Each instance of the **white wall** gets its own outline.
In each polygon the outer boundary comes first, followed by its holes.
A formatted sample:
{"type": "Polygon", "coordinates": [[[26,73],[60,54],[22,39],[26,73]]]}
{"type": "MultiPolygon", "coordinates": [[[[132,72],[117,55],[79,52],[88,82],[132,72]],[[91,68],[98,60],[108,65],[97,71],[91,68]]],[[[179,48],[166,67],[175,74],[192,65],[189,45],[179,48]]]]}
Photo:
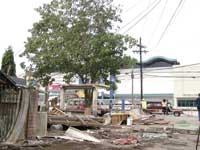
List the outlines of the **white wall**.
{"type": "MultiPolygon", "coordinates": [[[[169,78],[167,77],[171,75],[171,71],[173,70],[167,68],[161,67],[163,68],[151,68],[145,69],[144,67],[143,74],[143,88],[144,94],[156,94],[173,93],[174,91],[174,89],[173,78],[169,78]]],[[[116,92],[118,94],[131,94],[132,90],[131,69],[123,69],[119,72],[122,73],[118,76],[117,76],[120,81],[122,82],[117,84],[118,88],[116,92]]],[[[139,94],[140,92],[140,74],[139,69],[134,69],[134,81],[133,79],[134,87],[134,94],[139,94]]]]}
{"type": "Polygon", "coordinates": [[[184,67],[179,66],[178,68],[174,68],[174,70],[176,73],[177,71],[176,76],[182,76],[182,78],[178,78],[174,80],[174,97],[197,97],[198,93],[200,93],[200,64],[193,64],[195,65],[182,66],[184,67]],[[194,77],[196,78],[191,78],[194,77]]]}

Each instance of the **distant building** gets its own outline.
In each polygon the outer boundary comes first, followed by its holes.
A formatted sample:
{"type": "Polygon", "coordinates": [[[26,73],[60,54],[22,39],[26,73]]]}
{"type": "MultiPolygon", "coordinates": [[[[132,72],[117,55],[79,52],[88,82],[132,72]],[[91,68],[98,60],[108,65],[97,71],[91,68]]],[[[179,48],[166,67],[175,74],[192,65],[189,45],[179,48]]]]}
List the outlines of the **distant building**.
{"type": "MultiPolygon", "coordinates": [[[[143,62],[143,87],[144,99],[150,101],[160,101],[165,98],[166,99],[176,106],[179,106],[175,103],[178,101],[174,101],[174,97],[176,97],[176,90],[177,92],[175,85],[176,80],[174,78],[174,73],[175,69],[180,63],[175,59],[171,59],[163,57],[155,57],[143,62]]],[[[134,76],[133,83],[133,91],[134,99],[135,103],[140,101],[140,72],[139,63],[132,68],[128,69],[120,69],[120,74],[116,76],[120,81],[120,83],[117,83],[117,89],[114,93],[114,99],[124,99],[131,100],[132,98],[132,83],[131,72],[133,71],[134,76]]],[[[64,83],[63,79],[63,75],[59,73],[55,73],[51,75],[55,80],[54,84],[53,85],[49,87],[50,96],[58,96],[60,93],[59,84],[63,84],[64,83]]],[[[103,98],[102,97],[102,92],[104,95],[104,99],[105,97],[109,98],[109,91],[103,90],[99,90],[99,99],[103,98]]],[[[74,78],[72,82],[74,84],[78,84],[80,83],[78,78],[74,78]]]]}
{"type": "Polygon", "coordinates": [[[196,109],[196,107],[195,100],[200,92],[200,63],[195,64],[187,65],[183,66],[179,66],[175,68],[174,69],[175,74],[176,78],[174,80],[174,103],[175,107],[181,108],[184,109],[196,109]]]}
{"type": "MultiPolygon", "coordinates": [[[[173,72],[173,66],[178,65],[179,65],[179,61],[178,63],[177,60],[173,59],[169,59],[164,57],[154,57],[144,62],[143,63],[143,89],[144,99],[150,101],[160,101],[164,98],[169,100],[169,101],[173,102],[174,94],[174,78],[169,78],[173,75],[172,70],[173,72]]],[[[120,81],[121,79],[121,83],[117,83],[118,90],[117,88],[116,95],[116,99],[121,99],[123,98],[131,100],[132,90],[132,83],[131,72],[133,71],[134,78],[133,79],[133,90],[134,100],[135,102],[139,102],[140,98],[140,90],[141,92],[140,83],[140,70],[139,65],[137,65],[132,68],[128,69],[121,69],[120,71],[120,75],[117,76],[120,81]]]]}

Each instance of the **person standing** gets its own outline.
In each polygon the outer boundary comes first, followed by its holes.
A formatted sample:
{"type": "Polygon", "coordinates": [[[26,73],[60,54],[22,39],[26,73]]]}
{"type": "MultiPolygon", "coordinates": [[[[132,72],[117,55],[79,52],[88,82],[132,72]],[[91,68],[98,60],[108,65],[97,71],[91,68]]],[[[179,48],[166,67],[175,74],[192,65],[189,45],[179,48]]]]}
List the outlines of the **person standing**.
{"type": "Polygon", "coordinates": [[[147,110],[147,102],[143,99],[142,98],[141,105],[143,112],[145,112],[146,114],[147,110]]]}
{"type": "Polygon", "coordinates": [[[166,115],[167,113],[167,103],[166,99],[162,99],[164,100],[161,102],[163,114],[166,115]]]}
{"type": "Polygon", "coordinates": [[[200,94],[199,92],[197,99],[196,98],[196,103],[198,114],[198,119],[200,122],[200,94]]]}

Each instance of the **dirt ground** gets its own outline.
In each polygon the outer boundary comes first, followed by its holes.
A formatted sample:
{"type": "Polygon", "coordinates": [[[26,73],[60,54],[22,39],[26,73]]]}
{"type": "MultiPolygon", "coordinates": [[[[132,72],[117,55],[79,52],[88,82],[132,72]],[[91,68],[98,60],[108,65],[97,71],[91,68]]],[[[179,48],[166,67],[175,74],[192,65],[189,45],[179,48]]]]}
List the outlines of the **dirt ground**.
{"type": "Polygon", "coordinates": [[[131,150],[135,149],[136,150],[193,150],[195,149],[196,141],[196,135],[180,134],[176,134],[171,137],[169,137],[165,139],[158,139],[146,141],[142,141],[142,143],[137,146],[133,145],[115,145],[107,143],[108,142],[104,143],[104,142],[100,144],[89,142],[84,141],[84,142],[67,141],[61,140],[53,143],[53,144],[46,146],[28,147],[24,147],[19,150],[80,150],[78,149],[85,150],[131,150]]]}
{"type": "Polygon", "coordinates": [[[99,143],[84,141],[66,140],[54,137],[61,135],[64,135],[65,131],[59,130],[55,130],[53,129],[49,130],[47,137],[39,138],[36,143],[25,145],[21,146],[17,145],[5,146],[0,146],[0,149],[13,150],[80,150],[78,149],[85,150],[134,150],[132,149],[139,150],[192,150],[196,149],[196,145],[198,122],[196,118],[187,116],[178,117],[170,116],[162,116],[167,120],[171,122],[170,124],[166,125],[138,125],[128,126],[124,125],[114,126],[108,126],[98,129],[89,129],[82,131],[102,141],[99,143]],[[125,139],[125,141],[130,138],[131,140],[127,143],[123,143],[125,139]],[[177,129],[173,128],[177,126],[177,129]]]}

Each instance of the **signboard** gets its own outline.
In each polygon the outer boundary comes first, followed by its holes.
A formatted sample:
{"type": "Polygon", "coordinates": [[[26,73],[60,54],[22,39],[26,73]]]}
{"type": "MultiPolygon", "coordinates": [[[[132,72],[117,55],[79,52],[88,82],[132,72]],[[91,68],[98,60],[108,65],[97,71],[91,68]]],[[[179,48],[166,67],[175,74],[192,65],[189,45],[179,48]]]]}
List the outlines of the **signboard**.
{"type": "Polygon", "coordinates": [[[53,84],[49,86],[48,85],[48,90],[61,90],[61,88],[60,84],[56,83],[57,84],[53,84]]]}

